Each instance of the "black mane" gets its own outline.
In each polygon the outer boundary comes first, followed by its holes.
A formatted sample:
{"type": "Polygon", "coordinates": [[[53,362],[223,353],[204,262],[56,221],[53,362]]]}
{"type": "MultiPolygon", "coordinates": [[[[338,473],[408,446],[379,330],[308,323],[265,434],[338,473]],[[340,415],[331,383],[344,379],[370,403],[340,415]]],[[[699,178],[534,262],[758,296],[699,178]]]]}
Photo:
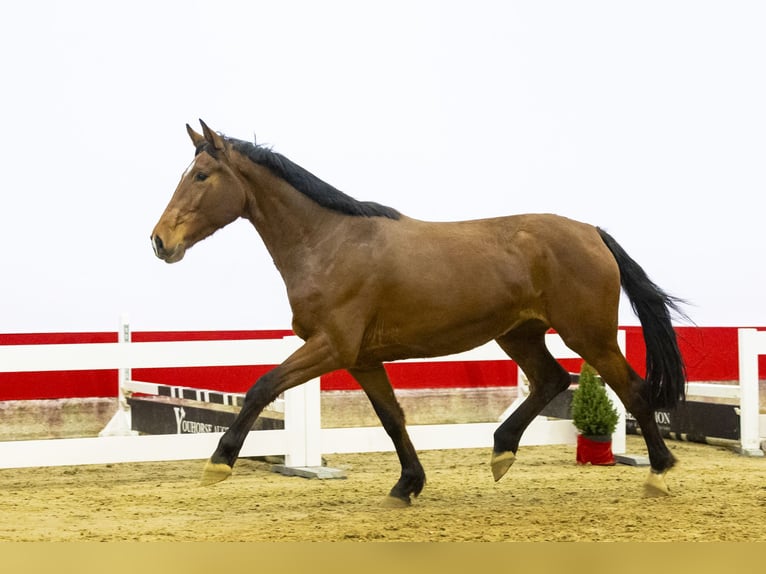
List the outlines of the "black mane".
{"type": "Polygon", "coordinates": [[[266,147],[237,139],[226,137],[226,141],[230,143],[234,150],[246,156],[252,161],[269,169],[276,175],[286,181],[297,190],[323,207],[348,215],[370,217],[383,217],[396,220],[402,215],[395,209],[374,202],[364,201],[359,201],[321,180],[303,168],[282,155],[266,147]]]}

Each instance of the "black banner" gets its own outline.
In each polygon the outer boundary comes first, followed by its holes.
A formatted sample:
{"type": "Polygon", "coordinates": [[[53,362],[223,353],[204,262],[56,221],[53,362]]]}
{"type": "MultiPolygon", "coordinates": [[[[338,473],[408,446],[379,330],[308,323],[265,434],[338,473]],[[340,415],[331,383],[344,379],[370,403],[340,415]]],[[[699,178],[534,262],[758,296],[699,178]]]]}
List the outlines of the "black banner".
{"type": "MultiPolygon", "coordinates": [[[[127,399],[131,409],[131,426],[133,430],[143,434],[159,435],[164,434],[185,434],[219,432],[224,432],[231,424],[236,416],[238,409],[203,404],[191,405],[189,401],[173,400],[166,400],[154,398],[141,398],[134,397],[127,399]]],[[[284,428],[283,420],[262,416],[256,420],[252,430],[267,430],[284,428]]]]}
{"type": "MultiPolygon", "coordinates": [[[[722,439],[736,441],[740,440],[740,419],[737,406],[731,405],[692,401],[686,401],[673,410],[659,410],[655,412],[655,418],[663,437],[674,439],[705,443],[712,439],[722,439]]],[[[628,412],[626,423],[626,432],[633,434],[640,434],[640,428],[634,418],[628,412]]]]}

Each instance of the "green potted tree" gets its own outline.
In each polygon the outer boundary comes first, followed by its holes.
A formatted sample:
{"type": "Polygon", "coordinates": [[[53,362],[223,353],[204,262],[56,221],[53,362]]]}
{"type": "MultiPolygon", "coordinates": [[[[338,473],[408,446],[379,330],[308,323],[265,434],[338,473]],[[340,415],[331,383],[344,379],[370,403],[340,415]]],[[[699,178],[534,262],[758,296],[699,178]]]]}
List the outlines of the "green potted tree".
{"type": "Polygon", "coordinates": [[[607,395],[606,391],[595,370],[588,363],[583,363],[579,378],[579,384],[572,396],[572,411],[573,423],[579,432],[577,444],[577,464],[614,465],[615,461],[611,448],[612,440],[612,435],[619,419],[618,414],[607,395]]]}

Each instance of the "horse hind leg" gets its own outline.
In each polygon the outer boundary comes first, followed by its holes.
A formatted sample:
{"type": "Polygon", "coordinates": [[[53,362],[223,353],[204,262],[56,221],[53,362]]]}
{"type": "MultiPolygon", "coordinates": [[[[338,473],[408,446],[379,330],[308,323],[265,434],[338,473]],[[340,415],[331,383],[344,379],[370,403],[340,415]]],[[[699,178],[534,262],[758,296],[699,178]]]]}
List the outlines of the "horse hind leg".
{"type": "Polygon", "coordinates": [[[552,357],[545,344],[545,331],[542,329],[538,332],[523,334],[509,333],[496,340],[502,349],[521,367],[530,382],[530,392],[528,396],[495,431],[491,467],[495,482],[503,477],[514,462],[520,440],[524,431],[532,421],[553,398],[570,386],[570,377],[566,370],[552,357]]]}
{"type": "Polygon", "coordinates": [[[598,372],[602,378],[615,392],[628,410],[636,420],[645,441],[650,461],[651,470],[643,488],[646,496],[663,496],[669,494],[669,489],[665,480],[665,475],[675,465],[676,460],[665,443],[656,421],[650,398],[650,388],[642,378],[632,369],[615,343],[613,347],[600,354],[577,350],[598,372]]]}

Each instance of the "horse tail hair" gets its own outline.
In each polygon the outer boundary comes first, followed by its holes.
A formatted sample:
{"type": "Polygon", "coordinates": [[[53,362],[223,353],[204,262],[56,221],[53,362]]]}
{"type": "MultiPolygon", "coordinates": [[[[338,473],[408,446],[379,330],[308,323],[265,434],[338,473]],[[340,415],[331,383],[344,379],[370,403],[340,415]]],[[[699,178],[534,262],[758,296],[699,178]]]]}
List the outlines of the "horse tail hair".
{"type": "Polygon", "coordinates": [[[646,273],[606,231],[597,228],[602,239],[616,260],[619,269],[621,285],[629,299],[633,310],[641,324],[646,347],[646,379],[650,389],[650,404],[653,409],[672,409],[685,399],[686,370],[671,321],[671,311],[682,318],[689,319],[679,306],[685,302],[668,294],[650,280],[646,273]]]}

